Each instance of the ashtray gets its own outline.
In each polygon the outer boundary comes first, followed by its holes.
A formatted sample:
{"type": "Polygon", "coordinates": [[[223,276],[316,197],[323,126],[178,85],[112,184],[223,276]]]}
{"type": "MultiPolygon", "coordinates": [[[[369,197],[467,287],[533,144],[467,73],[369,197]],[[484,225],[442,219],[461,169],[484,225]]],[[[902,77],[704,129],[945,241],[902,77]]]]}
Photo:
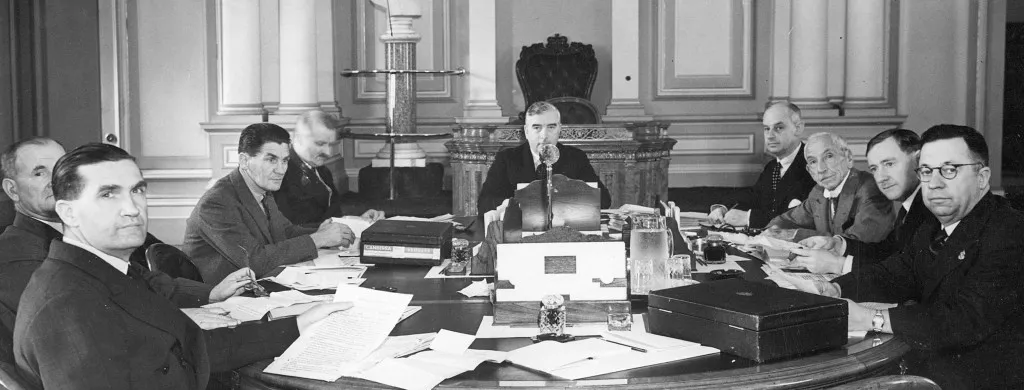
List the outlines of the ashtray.
{"type": "Polygon", "coordinates": [[[709,276],[711,280],[719,280],[726,279],[735,278],[739,277],[744,274],[744,271],[737,270],[733,269],[727,270],[713,270],[709,272],[709,276]]]}

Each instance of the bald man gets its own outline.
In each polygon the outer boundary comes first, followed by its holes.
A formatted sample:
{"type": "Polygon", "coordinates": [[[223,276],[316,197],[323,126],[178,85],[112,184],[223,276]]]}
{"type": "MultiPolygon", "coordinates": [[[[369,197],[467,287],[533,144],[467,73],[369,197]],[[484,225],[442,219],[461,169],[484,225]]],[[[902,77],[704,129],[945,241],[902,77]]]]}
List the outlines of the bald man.
{"type": "MultiPolygon", "coordinates": [[[[315,226],[329,218],[342,216],[340,193],[334,184],[332,172],[324,165],[331,156],[331,146],[337,139],[336,131],[342,126],[334,117],[320,110],[312,110],[301,115],[297,121],[290,150],[291,156],[281,189],[273,194],[282,214],[294,224],[315,226]]],[[[374,210],[367,210],[362,216],[374,220],[382,218],[384,214],[374,210]]]]}

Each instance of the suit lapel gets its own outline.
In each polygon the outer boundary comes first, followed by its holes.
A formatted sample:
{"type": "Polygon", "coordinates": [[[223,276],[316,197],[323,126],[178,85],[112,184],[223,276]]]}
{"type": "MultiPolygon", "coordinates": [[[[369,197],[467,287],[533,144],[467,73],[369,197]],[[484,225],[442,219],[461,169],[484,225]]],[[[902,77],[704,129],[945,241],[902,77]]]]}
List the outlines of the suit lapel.
{"type": "Polygon", "coordinates": [[[851,212],[856,194],[857,189],[859,189],[861,183],[861,179],[858,171],[854,169],[850,169],[849,175],[841,191],[836,208],[835,217],[831,220],[832,230],[833,234],[838,234],[842,232],[844,223],[848,218],[851,212]]]}
{"type": "MultiPolygon", "coordinates": [[[[991,194],[987,194],[968,215],[963,218],[952,234],[946,241],[942,249],[934,257],[933,276],[926,280],[923,297],[927,298],[953,271],[962,267],[970,267],[978,257],[978,246],[981,233],[989,217],[989,211],[992,207],[991,194]]],[[[934,233],[941,227],[936,219],[934,224],[930,223],[926,225],[932,227],[927,231],[934,233]]]]}
{"type": "Polygon", "coordinates": [[[54,260],[64,262],[80,269],[96,279],[110,290],[111,294],[110,299],[132,317],[175,336],[178,340],[185,340],[188,322],[182,313],[168,300],[158,295],[149,289],[143,281],[132,279],[125,275],[97,256],[81,248],[59,241],[52,244],[49,257],[54,260]]]}
{"type": "Polygon", "coordinates": [[[522,159],[521,161],[522,173],[519,179],[518,183],[529,183],[537,179],[535,163],[533,157],[528,141],[519,146],[523,149],[520,154],[522,159]]]}
{"type": "Polygon", "coordinates": [[[829,227],[828,211],[828,203],[826,198],[824,198],[823,191],[824,191],[823,187],[817,185],[812,188],[811,192],[807,199],[808,202],[813,202],[812,207],[815,230],[822,231],[831,231],[829,227]]]}
{"type": "MultiPolygon", "coordinates": [[[[229,174],[231,182],[244,209],[255,222],[263,235],[266,242],[274,242],[270,229],[267,216],[257,202],[254,196],[246,184],[239,170],[237,169],[229,174]]],[[[266,196],[273,196],[267,192],[266,196]]]]}
{"type": "Polygon", "coordinates": [[[41,238],[45,241],[47,246],[54,239],[62,238],[62,234],[50,226],[44,223],[19,212],[16,215],[12,225],[24,230],[33,235],[41,238]]]}

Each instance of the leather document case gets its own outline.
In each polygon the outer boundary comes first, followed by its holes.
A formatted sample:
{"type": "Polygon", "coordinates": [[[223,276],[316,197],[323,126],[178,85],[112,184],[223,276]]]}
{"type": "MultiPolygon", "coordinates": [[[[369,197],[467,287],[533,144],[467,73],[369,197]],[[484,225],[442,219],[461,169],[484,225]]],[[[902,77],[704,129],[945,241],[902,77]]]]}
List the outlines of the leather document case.
{"type": "Polygon", "coordinates": [[[751,282],[741,279],[727,279],[699,284],[654,291],[649,296],[648,314],[652,333],[700,343],[748,359],[761,362],[842,346],[847,342],[847,301],[787,289],[766,283],[751,282]]]}
{"type": "Polygon", "coordinates": [[[382,220],[376,222],[363,231],[360,239],[361,263],[376,264],[425,265],[432,266],[440,265],[445,259],[450,257],[453,228],[450,222],[388,220],[382,220]]]}

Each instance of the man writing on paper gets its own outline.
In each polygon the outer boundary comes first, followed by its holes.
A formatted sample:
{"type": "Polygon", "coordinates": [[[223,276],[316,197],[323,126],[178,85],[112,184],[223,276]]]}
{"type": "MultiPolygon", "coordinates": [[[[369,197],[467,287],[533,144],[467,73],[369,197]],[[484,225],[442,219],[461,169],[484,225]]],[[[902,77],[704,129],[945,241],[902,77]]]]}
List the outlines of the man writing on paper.
{"type": "MultiPolygon", "coordinates": [[[[14,222],[0,236],[0,277],[0,359],[13,362],[13,342],[12,337],[19,300],[34,271],[42,264],[48,253],[52,240],[60,241],[63,235],[63,226],[55,210],[55,202],[51,186],[51,175],[56,161],[65,154],[64,147],[50,138],[36,137],[14,143],[0,157],[3,173],[3,189],[12,200],[17,211],[14,222]]],[[[197,308],[208,303],[222,301],[243,291],[244,282],[236,281],[249,270],[245,270],[212,288],[206,284],[181,278],[173,280],[154,280],[153,284],[162,283],[158,291],[180,308],[197,308]]],[[[145,253],[147,246],[161,242],[148,233],[144,244],[130,254],[130,261],[145,268],[149,268],[145,253]]]]}
{"type": "Polygon", "coordinates": [[[183,247],[184,252],[195,261],[206,282],[218,282],[239,268],[250,267],[260,278],[278,266],[309,260],[317,257],[317,248],[348,246],[353,242],[353,233],[347,226],[326,220],[317,228],[307,228],[294,225],[280,212],[271,193],[280,188],[288,164],[290,137],[286,130],[272,123],[258,123],[246,127],[241,134],[238,147],[239,167],[217,182],[199,201],[187,221],[183,247]]]}
{"type": "Polygon", "coordinates": [[[754,186],[745,190],[736,208],[724,213],[721,209],[714,210],[708,218],[715,222],[724,222],[734,226],[764,227],[769,221],[785,211],[802,203],[807,198],[809,191],[816,185],[806,168],[807,164],[804,155],[804,145],[801,141],[804,129],[804,125],[799,108],[791,103],[782,102],[771,105],[763,115],[765,151],[775,159],[767,163],[754,186]]]}
{"type": "Polygon", "coordinates": [[[1018,363],[1024,352],[1024,244],[1020,234],[1024,229],[1024,214],[1012,208],[1006,200],[989,192],[991,171],[988,165],[988,148],[982,135],[968,126],[937,125],[924,132],[918,170],[925,207],[936,217],[922,223],[906,247],[880,262],[839,277],[832,282],[798,286],[803,290],[830,296],[849,298],[849,329],[893,333],[911,346],[912,350],[905,357],[910,373],[932,378],[944,389],[991,388],[1024,388],[1024,372],[1018,363]],[[854,302],[900,303],[891,309],[874,310],[854,302]],[[901,304],[911,300],[919,303],[911,305],[901,304]]]}
{"type": "Polygon", "coordinates": [[[611,203],[609,191],[599,179],[585,152],[574,147],[557,143],[561,127],[560,114],[556,107],[548,102],[540,101],[530,106],[526,113],[524,132],[527,141],[519,146],[500,151],[488,171],[487,176],[480,190],[478,201],[478,215],[483,215],[488,211],[496,209],[504,200],[513,197],[517,183],[527,183],[546,178],[546,167],[541,163],[540,148],[541,144],[556,144],[560,156],[552,167],[553,174],[561,174],[571,179],[581,180],[585,182],[597,182],[601,192],[601,208],[609,208],[611,203]]]}
{"type": "Polygon", "coordinates": [[[934,218],[925,206],[919,187],[920,182],[916,173],[921,149],[920,137],[912,131],[903,129],[891,129],[879,133],[867,143],[867,158],[870,171],[883,194],[894,203],[897,215],[893,228],[885,240],[877,243],[867,243],[837,235],[832,237],[819,236],[806,239],[801,242],[808,249],[795,249],[791,251],[799,256],[791,263],[794,268],[805,268],[814,273],[825,273],[844,274],[863,266],[881,261],[907,244],[915,231],[925,220],[934,218]]]}
{"type": "MultiPolygon", "coordinates": [[[[334,117],[320,110],[311,110],[302,114],[296,122],[293,141],[290,150],[287,170],[279,190],[274,193],[274,197],[282,214],[295,225],[318,224],[329,218],[342,216],[341,201],[341,194],[335,186],[331,171],[324,165],[330,157],[331,145],[336,142],[337,137],[336,132],[341,126],[334,117]]],[[[371,209],[362,214],[363,218],[374,222],[384,217],[382,212],[371,209]]]]}
{"type": "Polygon", "coordinates": [[[879,190],[871,175],[853,168],[853,156],[845,140],[834,134],[822,132],[808,136],[804,150],[808,170],[817,184],[809,193],[806,201],[773,219],[768,226],[786,229],[794,228],[802,230],[797,234],[798,239],[820,235],[838,235],[867,242],[877,242],[883,240],[891,229],[895,215],[891,212],[892,204],[879,190]]]}
{"type": "Polygon", "coordinates": [[[129,261],[129,255],[144,242],[147,232],[146,183],[132,157],[117,147],[104,144],[88,144],[72,151],[58,160],[53,171],[52,186],[56,210],[64,227],[63,241],[53,241],[47,258],[33,275],[22,297],[15,327],[15,360],[24,379],[40,388],[179,388],[196,389],[205,388],[211,372],[225,371],[278,355],[310,325],[332,312],[350,307],[347,303],[321,305],[294,319],[204,332],[158,291],[160,287],[151,282],[168,277],[158,272],[149,272],[129,261]]]}

